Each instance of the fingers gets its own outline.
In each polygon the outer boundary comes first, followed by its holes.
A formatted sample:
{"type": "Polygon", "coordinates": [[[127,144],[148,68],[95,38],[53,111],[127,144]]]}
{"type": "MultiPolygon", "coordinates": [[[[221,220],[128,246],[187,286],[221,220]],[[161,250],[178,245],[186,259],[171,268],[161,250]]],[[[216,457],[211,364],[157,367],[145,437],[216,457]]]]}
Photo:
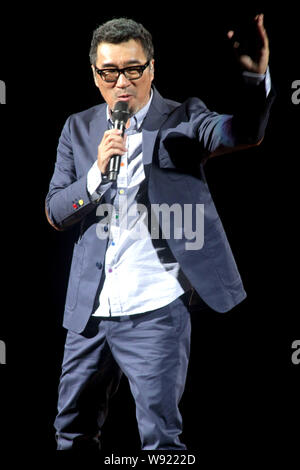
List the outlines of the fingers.
{"type": "Polygon", "coordinates": [[[264,25],[264,14],[258,14],[260,15],[256,15],[254,19],[255,22],[257,27],[257,31],[262,43],[263,48],[264,47],[268,47],[268,38],[264,25]]]}
{"type": "Polygon", "coordinates": [[[254,19],[256,21],[259,26],[263,26],[264,20],[264,14],[262,13],[257,15],[256,15],[254,19]]]}
{"type": "Polygon", "coordinates": [[[264,14],[260,13],[254,17],[254,31],[246,28],[245,34],[242,30],[241,34],[242,40],[236,37],[235,31],[231,30],[227,31],[227,36],[232,46],[237,59],[243,69],[256,73],[264,74],[267,69],[269,57],[269,40],[264,25],[264,14]]]}
{"type": "MultiPolygon", "coordinates": [[[[254,18],[255,24],[256,22],[257,30],[258,34],[264,47],[268,47],[268,38],[264,25],[264,14],[262,13],[257,15],[254,18]]],[[[231,40],[234,48],[238,48],[240,44],[238,41],[233,39],[235,32],[232,30],[228,30],[227,35],[228,39],[231,40]]]]}
{"type": "Polygon", "coordinates": [[[101,141],[98,147],[98,166],[102,173],[105,174],[109,161],[113,155],[124,155],[127,150],[125,144],[126,136],[123,137],[121,131],[117,129],[112,129],[105,132],[101,141]]]}
{"type": "Polygon", "coordinates": [[[109,157],[113,155],[119,154],[123,155],[126,151],[125,142],[125,138],[122,137],[122,132],[116,129],[112,129],[114,130],[107,131],[105,132],[102,140],[99,146],[100,151],[103,153],[103,157],[109,157]]]}
{"type": "Polygon", "coordinates": [[[237,49],[240,45],[240,43],[238,41],[234,40],[234,34],[235,34],[233,30],[231,30],[227,32],[227,36],[230,41],[232,41],[232,44],[235,49],[237,49]]]}

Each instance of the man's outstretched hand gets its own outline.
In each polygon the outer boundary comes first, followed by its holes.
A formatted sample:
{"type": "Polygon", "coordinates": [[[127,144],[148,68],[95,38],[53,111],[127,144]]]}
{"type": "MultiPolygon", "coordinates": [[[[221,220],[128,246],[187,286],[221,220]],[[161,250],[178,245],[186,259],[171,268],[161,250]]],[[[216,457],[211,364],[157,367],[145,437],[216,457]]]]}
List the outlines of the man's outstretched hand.
{"type": "Polygon", "coordinates": [[[240,43],[234,37],[235,32],[231,30],[227,32],[227,37],[232,41],[234,50],[238,60],[243,69],[252,72],[260,74],[264,74],[267,70],[269,59],[269,42],[268,37],[266,31],[264,27],[264,14],[259,14],[254,18],[255,26],[255,35],[253,47],[255,52],[250,56],[243,52],[240,52],[240,43]]]}

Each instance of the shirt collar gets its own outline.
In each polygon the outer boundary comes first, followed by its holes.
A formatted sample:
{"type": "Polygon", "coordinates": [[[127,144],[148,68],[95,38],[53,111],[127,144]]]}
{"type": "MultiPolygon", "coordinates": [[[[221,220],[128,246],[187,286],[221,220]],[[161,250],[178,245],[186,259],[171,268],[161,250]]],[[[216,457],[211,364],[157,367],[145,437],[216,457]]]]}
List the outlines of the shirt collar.
{"type": "MultiPolygon", "coordinates": [[[[130,118],[130,127],[126,130],[126,134],[130,132],[135,131],[135,132],[139,130],[146,116],[150,106],[152,99],[153,95],[153,91],[151,88],[151,93],[150,98],[146,105],[142,108],[134,115],[130,118]]],[[[109,108],[108,105],[106,109],[107,119],[110,125],[112,125],[111,117],[109,108]]]]}

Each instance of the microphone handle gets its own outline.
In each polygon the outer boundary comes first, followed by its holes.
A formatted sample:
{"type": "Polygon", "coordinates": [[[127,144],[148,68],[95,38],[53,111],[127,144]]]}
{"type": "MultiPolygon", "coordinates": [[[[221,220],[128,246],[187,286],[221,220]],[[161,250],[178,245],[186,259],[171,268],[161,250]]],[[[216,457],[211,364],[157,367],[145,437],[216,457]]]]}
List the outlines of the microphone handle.
{"type": "MultiPolygon", "coordinates": [[[[108,181],[111,182],[116,181],[119,172],[120,166],[121,156],[119,155],[115,155],[110,159],[109,163],[108,176],[108,181]]],[[[124,135],[126,123],[123,121],[115,120],[114,124],[114,128],[116,129],[120,129],[122,132],[122,138],[124,135]]]]}

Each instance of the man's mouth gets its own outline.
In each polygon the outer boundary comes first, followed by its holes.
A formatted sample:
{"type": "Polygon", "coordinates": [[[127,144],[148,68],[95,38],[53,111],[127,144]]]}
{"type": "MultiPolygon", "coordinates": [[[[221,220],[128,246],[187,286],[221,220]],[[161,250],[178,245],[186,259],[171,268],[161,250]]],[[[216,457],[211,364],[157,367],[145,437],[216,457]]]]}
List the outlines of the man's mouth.
{"type": "Polygon", "coordinates": [[[121,94],[123,95],[119,95],[118,98],[119,101],[127,101],[133,96],[129,94],[121,94]]]}

